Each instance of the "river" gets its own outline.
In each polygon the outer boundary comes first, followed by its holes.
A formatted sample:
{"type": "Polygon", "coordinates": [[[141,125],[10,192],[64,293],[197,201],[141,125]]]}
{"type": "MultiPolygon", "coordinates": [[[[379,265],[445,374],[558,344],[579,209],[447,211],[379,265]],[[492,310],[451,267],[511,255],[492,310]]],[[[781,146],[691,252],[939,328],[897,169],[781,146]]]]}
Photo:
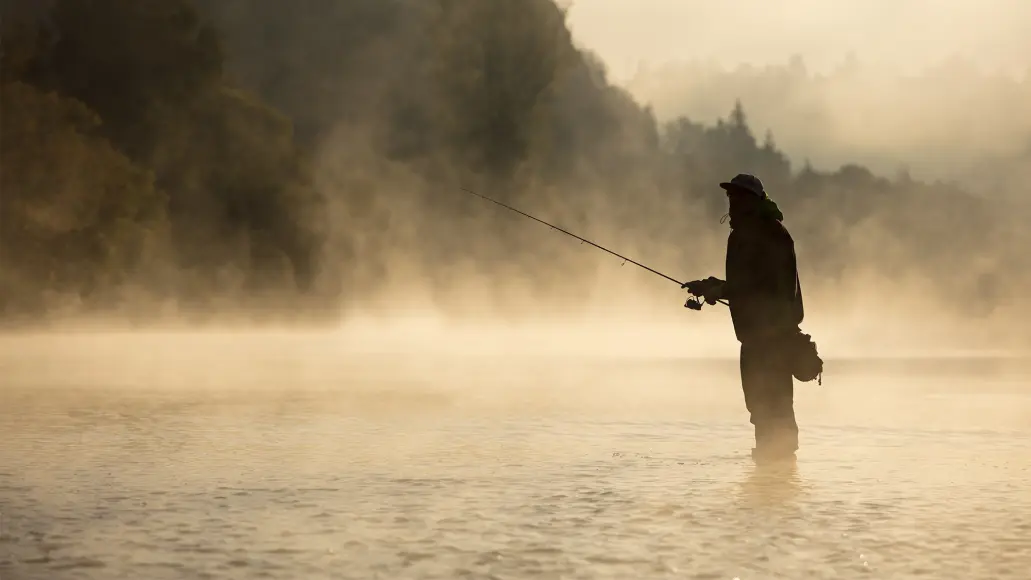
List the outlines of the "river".
{"type": "Polygon", "coordinates": [[[824,383],[795,386],[801,445],[796,467],[756,467],[748,456],[752,442],[733,359],[431,354],[319,350],[303,340],[260,340],[181,350],[182,339],[116,341],[85,348],[8,341],[0,352],[0,579],[11,580],[82,578],[288,578],[419,579],[442,578],[696,578],[700,579],[841,578],[1025,579],[1031,564],[1031,366],[1021,360],[963,359],[828,360],[824,383]]]}

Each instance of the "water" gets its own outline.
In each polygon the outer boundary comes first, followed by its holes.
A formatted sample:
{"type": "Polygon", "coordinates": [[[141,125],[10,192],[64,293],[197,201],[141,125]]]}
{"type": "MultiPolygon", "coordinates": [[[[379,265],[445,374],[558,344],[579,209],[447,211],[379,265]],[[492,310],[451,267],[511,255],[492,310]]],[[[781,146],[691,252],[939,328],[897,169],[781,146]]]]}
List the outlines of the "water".
{"type": "Polygon", "coordinates": [[[6,344],[0,352],[0,510],[0,578],[7,580],[82,578],[614,578],[935,578],[1027,578],[1031,555],[1031,374],[1025,363],[959,361],[831,362],[823,388],[809,383],[796,387],[802,444],[796,468],[757,468],[747,456],[752,443],[732,360],[434,357],[314,353],[291,344],[237,345],[237,350],[116,347],[87,350],[35,348],[6,344]]]}

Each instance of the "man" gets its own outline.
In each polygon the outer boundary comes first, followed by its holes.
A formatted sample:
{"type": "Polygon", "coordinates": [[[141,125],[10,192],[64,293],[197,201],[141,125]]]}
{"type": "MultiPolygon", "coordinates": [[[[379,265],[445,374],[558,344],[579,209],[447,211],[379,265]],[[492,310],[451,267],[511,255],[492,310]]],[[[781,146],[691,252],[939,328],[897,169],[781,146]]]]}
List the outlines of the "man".
{"type": "Polygon", "coordinates": [[[798,431],[793,408],[793,374],[788,346],[797,334],[804,314],[793,239],[782,223],[783,215],[774,201],[769,198],[761,181],[753,175],[739,174],[730,181],[719,184],[728,195],[731,232],[728,241],[726,263],[726,281],[715,278],[686,283],[682,287],[712,304],[721,299],[728,303],[736,336],[740,343],[740,372],[746,407],[755,430],[755,447],[751,453],[757,461],[769,459],[792,459],[798,447],[798,431]]]}

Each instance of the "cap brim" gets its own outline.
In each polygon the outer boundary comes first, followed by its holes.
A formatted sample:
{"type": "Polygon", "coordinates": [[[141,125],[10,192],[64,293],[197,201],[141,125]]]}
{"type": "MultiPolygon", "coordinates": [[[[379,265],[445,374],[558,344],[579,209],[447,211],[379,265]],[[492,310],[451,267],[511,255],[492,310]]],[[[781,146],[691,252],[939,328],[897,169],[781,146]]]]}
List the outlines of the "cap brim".
{"type": "Polygon", "coordinates": [[[718,185],[722,188],[728,192],[735,191],[744,193],[748,193],[754,195],[760,195],[756,193],[756,192],[749,188],[741,185],[728,182],[723,182],[718,185]]]}

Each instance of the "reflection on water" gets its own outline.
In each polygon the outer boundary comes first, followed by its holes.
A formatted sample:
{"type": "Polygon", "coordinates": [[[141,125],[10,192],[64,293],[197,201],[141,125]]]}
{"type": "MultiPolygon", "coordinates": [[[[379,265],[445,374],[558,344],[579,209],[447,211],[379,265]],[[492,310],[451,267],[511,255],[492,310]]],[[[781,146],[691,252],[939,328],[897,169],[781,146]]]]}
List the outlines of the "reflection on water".
{"type": "Polygon", "coordinates": [[[106,374],[96,361],[52,360],[47,383],[24,362],[0,358],[7,381],[0,389],[0,494],[0,579],[73,578],[682,578],[1025,578],[1031,562],[1031,399],[1023,376],[911,377],[888,384],[857,371],[833,376],[827,387],[798,389],[802,442],[797,464],[756,467],[749,457],[752,441],[731,364],[526,361],[399,360],[388,368],[352,360],[279,361],[284,370],[212,375],[212,366],[182,366],[179,373],[106,374]]]}
{"type": "Polygon", "coordinates": [[[797,462],[786,463],[759,464],[751,468],[740,490],[743,505],[752,508],[790,508],[799,497],[802,492],[802,482],[798,471],[797,462]]]}

